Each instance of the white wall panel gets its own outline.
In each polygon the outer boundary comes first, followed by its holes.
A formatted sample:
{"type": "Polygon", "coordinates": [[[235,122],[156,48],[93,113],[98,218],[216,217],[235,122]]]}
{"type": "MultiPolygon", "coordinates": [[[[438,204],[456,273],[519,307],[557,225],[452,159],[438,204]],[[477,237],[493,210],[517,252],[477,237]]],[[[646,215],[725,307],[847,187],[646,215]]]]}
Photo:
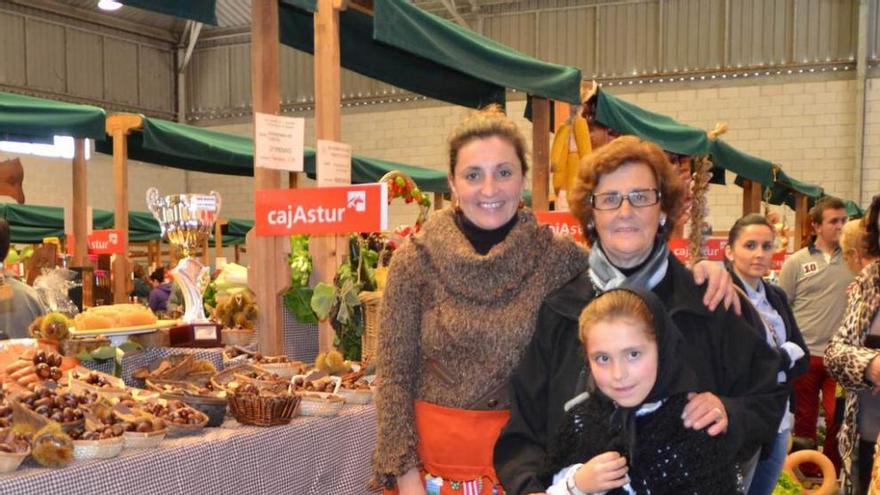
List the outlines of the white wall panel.
{"type": "Polygon", "coordinates": [[[103,38],[99,35],[75,29],[68,28],[66,34],[67,44],[66,48],[67,80],[67,90],[71,95],[98,100],[102,99],[104,94],[104,71],[103,38]]]}
{"type": "Polygon", "coordinates": [[[0,84],[17,85],[26,85],[25,39],[24,18],[8,13],[0,12],[0,61],[0,84]]]}
{"type": "Polygon", "coordinates": [[[63,93],[66,89],[65,44],[64,26],[50,24],[37,20],[27,19],[25,26],[26,34],[27,86],[59,93],[63,93]]]}
{"type": "Polygon", "coordinates": [[[138,45],[134,43],[106,37],[104,44],[104,66],[108,68],[104,73],[105,99],[112,102],[131,105],[138,105],[138,45]]]}

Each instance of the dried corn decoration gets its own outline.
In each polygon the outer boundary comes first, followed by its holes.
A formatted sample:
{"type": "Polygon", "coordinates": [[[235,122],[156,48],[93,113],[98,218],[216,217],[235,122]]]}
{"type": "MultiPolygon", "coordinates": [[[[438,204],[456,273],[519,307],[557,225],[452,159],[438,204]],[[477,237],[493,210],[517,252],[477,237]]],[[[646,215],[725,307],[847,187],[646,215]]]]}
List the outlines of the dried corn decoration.
{"type": "Polygon", "coordinates": [[[704,232],[709,226],[705,219],[708,214],[708,202],[707,195],[712,174],[711,170],[712,164],[708,157],[704,156],[694,159],[694,167],[692,187],[692,202],[690,220],[689,244],[690,248],[690,259],[695,260],[700,258],[703,252],[704,232]]]}

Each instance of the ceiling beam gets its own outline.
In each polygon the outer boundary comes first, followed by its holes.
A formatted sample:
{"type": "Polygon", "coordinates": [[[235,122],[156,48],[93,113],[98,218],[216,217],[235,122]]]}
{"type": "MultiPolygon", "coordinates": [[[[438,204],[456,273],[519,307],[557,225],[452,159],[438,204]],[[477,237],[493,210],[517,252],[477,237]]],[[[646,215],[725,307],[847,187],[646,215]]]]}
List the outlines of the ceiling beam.
{"type": "MultiPolygon", "coordinates": [[[[200,34],[203,24],[199,22],[192,21],[188,21],[183,33],[188,33],[188,39],[184,57],[180,62],[177,72],[181,73],[185,70],[191,58],[192,53],[200,34]]],[[[180,40],[183,41],[183,36],[180,40]]]]}
{"type": "Polygon", "coordinates": [[[102,14],[95,11],[70,6],[56,0],[8,0],[13,4],[45,11],[82,21],[152,38],[165,42],[177,42],[177,37],[174,32],[102,14]]]}

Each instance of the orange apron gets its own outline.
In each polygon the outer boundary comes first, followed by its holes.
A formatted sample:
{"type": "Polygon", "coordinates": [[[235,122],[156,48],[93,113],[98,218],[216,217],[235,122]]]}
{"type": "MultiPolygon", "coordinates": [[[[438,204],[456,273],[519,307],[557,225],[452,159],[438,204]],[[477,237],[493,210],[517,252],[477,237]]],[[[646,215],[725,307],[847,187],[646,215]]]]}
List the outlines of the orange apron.
{"type": "MultiPolygon", "coordinates": [[[[478,495],[492,495],[493,487],[497,487],[499,493],[503,493],[493,466],[493,452],[496,441],[509,418],[509,410],[490,411],[449,408],[422,401],[415,401],[414,406],[416,429],[419,437],[418,452],[422,465],[422,473],[442,478],[444,482],[439,495],[458,495],[464,492],[459,488],[452,488],[460,482],[482,480],[482,489],[478,495]]],[[[385,495],[397,494],[396,490],[384,490],[385,495]]]]}

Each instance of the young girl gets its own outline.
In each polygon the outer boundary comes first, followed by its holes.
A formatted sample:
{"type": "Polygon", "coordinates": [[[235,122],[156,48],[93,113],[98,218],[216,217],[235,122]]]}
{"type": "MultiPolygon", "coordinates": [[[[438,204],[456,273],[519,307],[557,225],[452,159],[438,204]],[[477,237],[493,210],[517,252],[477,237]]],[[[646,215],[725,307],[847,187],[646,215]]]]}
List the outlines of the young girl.
{"type": "Polygon", "coordinates": [[[668,316],[661,302],[650,292],[636,288],[620,288],[603,293],[584,309],[579,321],[579,334],[591,372],[592,392],[583,394],[566,404],[567,413],[549,454],[547,474],[553,475],[553,485],[546,491],[549,495],[618,494],[624,493],[686,495],[734,494],[738,492],[736,468],[724,446],[724,436],[711,437],[704,431],[685,428],[681,418],[690,392],[695,391],[695,376],[680,358],[683,338],[668,316]]]}

